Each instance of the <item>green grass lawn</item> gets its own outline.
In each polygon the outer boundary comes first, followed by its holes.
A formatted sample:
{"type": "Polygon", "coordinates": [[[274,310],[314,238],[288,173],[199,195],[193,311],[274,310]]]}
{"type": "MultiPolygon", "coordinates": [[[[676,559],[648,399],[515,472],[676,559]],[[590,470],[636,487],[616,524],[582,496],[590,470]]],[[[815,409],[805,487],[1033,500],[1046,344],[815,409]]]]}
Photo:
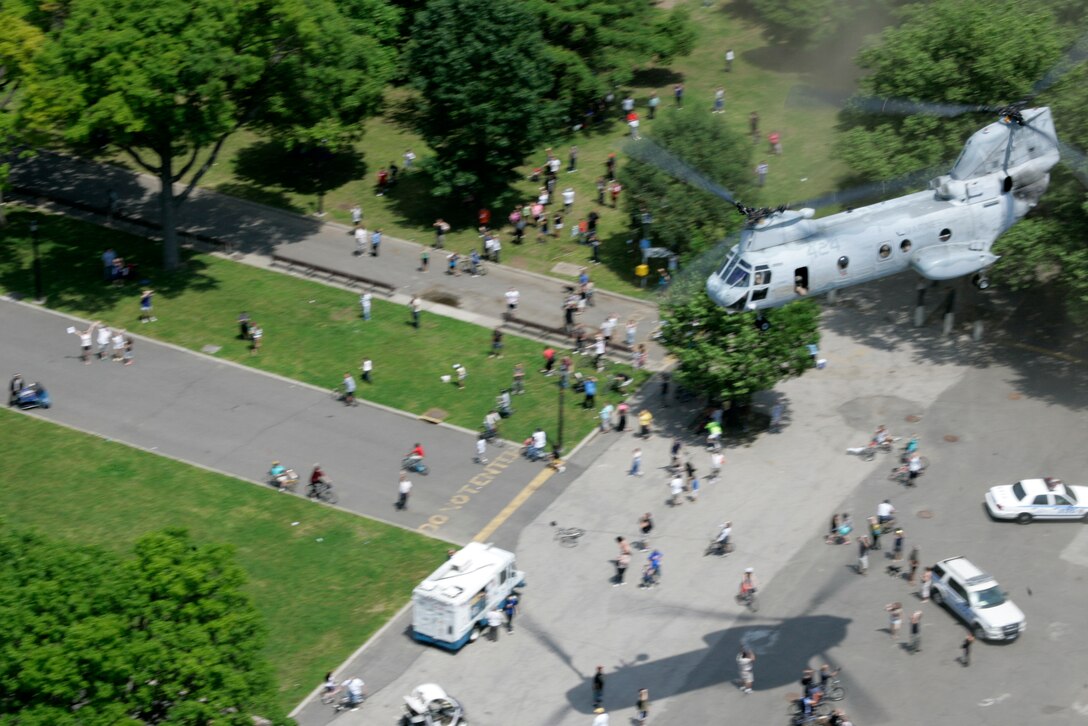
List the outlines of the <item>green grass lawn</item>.
{"type": "MultiPolygon", "coordinates": [[[[857,17],[844,31],[816,48],[798,48],[766,41],[756,20],[746,16],[742,4],[724,1],[706,6],[700,1],[686,0],[699,34],[695,51],[667,68],[649,67],[638,72],[631,89],[642,113],[650,93],[656,90],[662,99],[661,114],[683,112],[672,109],[672,87],[677,80],[686,84],[685,104],[712,106],[714,90],[721,84],[727,89],[725,122],[746,133],[749,112],[760,113],[762,137],[774,129],[782,135],[784,155],[770,158],[763,140],[757,145],[753,165],[766,155],[771,168],[762,198],[745,202],[772,205],[814,197],[838,187],[848,170],[832,156],[837,109],[820,105],[786,103],[793,89],[805,85],[828,89],[851,90],[858,72],[851,61],[866,34],[888,24],[887,16],[875,10],[870,17],[857,17]],[[738,55],[732,73],[724,73],[724,52],[730,46],[738,55]]],[[[329,164],[324,207],[332,219],[350,222],[349,208],[361,202],[370,228],[381,227],[391,236],[423,242],[433,238],[432,222],[441,215],[455,226],[447,245],[464,252],[477,245],[475,210],[464,204],[445,206],[430,196],[425,174],[417,171],[403,175],[397,187],[384,197],[375,197],[376,170],[393,162],[403,165],[403,152],[410,147],[421,161],[432,153],[410,127],[412,91],[391,87],[384,116],[370,120],[356,154],[329,164]]],[[[300,182],[299,164],[250,132],[231,136],[202,185],[227,193],[303,213],[315,212],[318,200],[312,182],[300,182]]],[[[558,191],[569,185],[576,190],[576,201],[567,228],[595,207],[595,182],[610,151],[622,155],[626,126],[617,123],[589,133],[558,134],[547,143],[565,161],[571,143],[580,146],[579,172],[559,175],[558,191]]],[[[629,224],[621,210],[603,209],[600,226],[604,264],[594,268],[595,281],[603,288],[637,296],[653,295],[638,288],[632,271],[637,260],[626,251],[629,224]]],[[[550,275],[556,262],[580,263],[588,258],[588,249],[563,238],[514,247],[508,226],[504,231],[503,263],[550,275]]],[[[504,199],[487,200],[495,221],[504,220],[513,205],[534,196],[537,185],[526,180],[530,171],[544,160],[544,148],[530,151],[519,182],[504,199]]],[[[644,120],[642,131],[652,136],[654,121],[644,120]]]]}
{"type": "Polygon", "coordinates": [[[277,702],[286,712],[408,601],[413,587],[445,558],[446,543],[249,484],[5,410],[0,410],[0,455],[6,467],[6,485],[0,488],[0,510],[8,513],[10,523],[35,530],[51,538],[104,547],[127,555],[135,539],[148,532],[169,527],[186,527],[197,541],[230,543],[250,580],[246,587],[270,630],[264,653],[274,668],[278,689],[277,702]]]}
{"type": "MultiPolygon", "coordinates": [[[[9,232],[0,242],[0,285],[8,292],[32,294],[31,246],[27,229],[31,216],[39,221],[46,296],[51,307],[197,350],[209,345],[221,347],[216,356],[331,389],[339,385],[345,371],[357,375],[364,356],[374,361],[374,384],[359,384],[359,397],[419,415],[434,407],[448,411],[448,422],[477,429],[502,388],[510,385],[514,363],[523,362],[527,369],[526,395],[516,397],[516,415],[506,428],[510,437],[527,436],[537,424],[555,436],[555,381],[538,375],[544,344],[507,334],[503,359],[489,358],[491,330],[426,312],[419,331],[411,326],[407,307],[375,298],[372,321],[361,321],[357,294],[204,254],[188,255],[186,269],[172,276],[153,271],[157,323],[138,323],[138,287],[117,288],[101,283],[99,252],[111,246],[127,259],[159,260],[158,244],[63,217],[13,211],[9,232]],[[237,338],[236,316],[245,309],[265,332],[261,355],[251,355],[247,343],[237,338]],[[467,368],[468,376],[465,391],[439,380],[458,362],[467,368]]],[[[570,406],[566,415],[567,442],[576,442],[596,425],[595,411],[570,406]]],[[[600,400],[619,400],[603,391],[600,400]]],[[[575,365],[587,366],[590,358],[580,358],[575,365]]],[[[609,370],[631,370],[626,366],[609,366],[609,370]]]]}

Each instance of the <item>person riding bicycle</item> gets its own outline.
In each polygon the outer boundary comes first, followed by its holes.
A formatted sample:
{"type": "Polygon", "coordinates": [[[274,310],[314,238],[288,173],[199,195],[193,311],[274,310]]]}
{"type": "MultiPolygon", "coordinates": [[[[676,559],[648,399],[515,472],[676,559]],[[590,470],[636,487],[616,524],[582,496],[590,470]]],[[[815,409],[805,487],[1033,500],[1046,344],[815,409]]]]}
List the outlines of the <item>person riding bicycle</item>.
{"type": "Polygon", "coordinates": [[[496,399],[496,411],[501,418],[505,418],[510,417],[513,413],[511,395],[509,389],[504,389],[496,399]]]}
{"type": "Polygon", "coordinates": [[[739,590],[740,595],[745,598],[753,596],[757,591],[757,584],[754,575],[754,569],[748,566],[743,575],[739,590]]]}
{"type": "Polygon", "coordinates": [[[722,434],[722,427],[720,423],[712,419],[706,424],[707,438],[706,444],[709,448],[716,449],[720,447],[720,441],[722,434]]]}
{"type": "Polygon", "coordinates": [[[269,473],[270,478],[277,488],[284,489],[293,487],[297,482],[298,478],[294,471],[285,467],[278,461],[273,461],[269,473]]]}
{"type": "Polygon", "coordinates": [[[907,457],[916,452],[919,446],[919,440],[917,434],[912,433],[910,438],[904,447],[905,457],[907,457]]]}
{"type": "Polygon", "coordinates": [[[362,703],[365,698],[364,688],[365,684],[363,680],[356,676],[342,682],[342,686],[347,692],[346,705],[352,708],[356,708],[362,703]]]}
{"type": "Polygon", "coordinates": [[[484,418],[483,422],[485,438],[490,439],[496,437],[499,432],[499,423],[501,419],[499,412],[495,410],[491,410],[484,418]]]}
{"type": "Polygon", "coordinates": [[[655,549],[651,553],[648,558],[648,562],[651,573],[655,580],[659,579],[660,575],[661,563],[663,555],[660,551],[655,549]]]}
{"type": "Polygon", "coordinates": [[[888,522],[894,520],[895,509],[888,499],[886,499],[877,506],[876,514],[878,523],[883,524],[888,522]]]}
{"type": "Polygon", "coordinates": [[[916,450],[910,454],[907,464],[908,480],[908,484],[912,485],[913,481],[917,478],[924,468],[920,457],[916,450]]]}
{"type": "Polygon", "coordinates": [[[534,461],[544,456],[547,445],[547,438],[545,433],[542,428],[538,427],[532,434],[526,450],[526,455],[529,459],[534,461]]]}
{"type": "Polygon", "coordinates": [[[425,456],[425,452],[421,444],[417,442],[412,450],[408,454],[406,458],[409,467],[414,469],[419,467],[425,456]]]}
{"type": "Polygon", "coordinates": [[[831,669],[830,665],[825,663],[821,666],[819,671],[820,689],[823,694],[827,694],[828,690],[828,686],[833,678],[838,675],[841,669],[831,669]]]}
{"type": "Polygon", "coordinates": [[[881,424],[876,430],[872,438],[870,445],[873,446],[880,446],[884,444],[890,439],[885,425],[881,424]]]}
{"type": "Polygon", "coordinates": [[[731,536],[731,522],[727,521],[720,526],[719,532],[714,541],[714,544],[723,552],[727,550],[730,536],[731,536]]]}
{"type": "Polygon", "coordinates": [[[356,383],[351,372],[345,372],[343,377],[342,384],[344,395],[343,399],[345,403],[349,405],[354,404],[355,400],[356,383]]]}
{"type": "Polygon", "coordinates": [[[319,492],[325,489],[329,485],[324,472],[319,463],[315,463],[310,479],[307,493],[307,497],[312,499],[317,496],[319,492]]]}

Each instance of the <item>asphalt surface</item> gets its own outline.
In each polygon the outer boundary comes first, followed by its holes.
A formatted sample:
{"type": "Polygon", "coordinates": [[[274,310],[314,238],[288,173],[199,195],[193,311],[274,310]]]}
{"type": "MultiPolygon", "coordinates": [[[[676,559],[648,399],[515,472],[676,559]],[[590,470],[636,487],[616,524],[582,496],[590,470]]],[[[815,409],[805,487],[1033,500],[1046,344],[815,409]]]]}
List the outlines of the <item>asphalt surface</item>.
{"type": "MultiPolygon", "coordinates": [[[[1078,523],[1035,523],[1027,527],[990,521],[981,507],[986,487],[1029,476],[1054,475],[1079,483],[1088,464],[1085,440],[1085,368],[1008,345],[974,345],[966,334],[944,341],[935,327],[914,330],[903,323],[910,309],[871,303],[863,292],[826,314],[822,350],[829,367],[783,384],[758,399],[760,409],[782,401],[787,413],[783,431],[729,447],[723,481],[705,485],[699,500],[668,509],[665,465],[670,436],[690,423],[691,410],[657,408],[665,432],[643,445],[648,475],[637,479],[624,475],[637,440],[608,433],[596,443],[612,444],[589,462],[585,472],[519,532],[515,550],[529,579],[513,634],[471,644],[456,655],[412,643],[401,620],[340,671],[359,674],[374,688],[371,698],[358,712],[338,714],[311,704],[296,715],[302,725],[392,723],[403,709],[402,697],[420,683],[437,682],[464,703],[474,726],[585,726],[592,721],[590,679],[597,664],[606,668],[605,704],[618,724],[632,717],[638,688],[651,690],[651,724],[720,722],[786,724],[787,697],[798,692],[801,669],[827,662],[843,668],[844,708],[858,726],[919,723],[1074,724],[1088,720],[1087,640],[1080,608],[1087,594],[1088,527],[1078,523]],[[947,610],[919,601],[905,581],[885,574],[880,552],[873,552],[868,576],[854,573],[855,547],[825,545],[822,539],[832,512],[850,511],[859,522],[885,497],[897,505],[909,548],[918,545],[923,565],[961,553],[994,574],[1027,615],[1028,631],[1015,644],[976,644],[969,669],[956,662],[964,629],[947,610]],[[911,491],[888,480],[892,455],[868,463],[845,454],[845,448],[862,444],[880,422],[899,435],[919,434],[932,468],[911,491]],[[635,555],[626,586],[612,587],[616,535],[633,537],[638,514],[653,510],[658,524],[650,544],[664,552],[663,585],[647,591],[635,585],[644,556],[635,555]],[[923,612],[922,651],[912,655],[888,636],[885,604],[893,600],[923,612]],[[745,566],[754,566],[762,593],[760,612],[749,614],[732,600],[745,566]],[[725,518],[733,521],[737,550],[729,558],[704,557],[705,544],[725,518]],[[735,657],[742,642],[756,651],[755,692],[746,696],[737,689],[735,657]],[[563,549],[552,539],[551,521],[588,530],[580,547],[563,549]]],[[[696,436],[685,438],[700,470],[707,466],[696,436]]]]}
{"type": "MultiPolygon", "coordinates": [[[[243,262],[269,268],[274,254],[388,283],[395,288],[392,299],[403,304],[418,294],[429,310],[493,327],[501,323],[507,289],[516,288],[521,294],[518,317],[558,329],[563,323],[564,280],[491,263],[484,277],[444,275],[445,254],[440,250],[432,250],[429,273],[419,271],[420,252],[433,241],[433,234],[412,242],[384,235],[379,257],[354,255],[355,245],[350,228],[197,188],[178,211],[178,229],[215,240],[243,262]]],[[[108,189],[116,191],[120,208],[126,217],[158,223],[158,179],[120,167],[44,152],[31,158],[14,160],[10,183],[24,194],[36,190],[58,203],[55,208],[64,213],[76,212],[93,222],[104,223],[105,217],[92,211],[105,209],[108,189]]],[[[634,319],[639,327],[638,342],[647,342],[650,368],[662,368],[666,352],[649,339],[658,322],[656,303],[598,290],[595,306],[589,308],[578,320],[592,332],[609,314],[617,314],[621,323],[634,319]]],[[[593,272],[587,256],[568,260],[576,272],[580,264],[593,272]]],[[[504,251],[509,253],[513,243],[504,240],[504,251]]],[[[520,332],[535,338],[533,329],[520,332]]]]}
{"type": "MultiPolygon", "coordinates": [[[[491,448],[488,468],[473,463],[475,434],[454,427],[424,423],[413,416],[370,405],[344,407],[327,391],[139,337],[134,347],[135,362],[131,367],[105,360],[86,365],[80,363],[78,337],[65,333],[68,326],[86,327],[87,322],[4,299],[0,303],[0,330],[4,331],[5,345],[0,347],[0,370],[23,373],[28,380],[41,381],[53,397],[54,407],[31,414],[261,484],[274,459],[308,477],[312,465],[319,461],[339,493],[340,507],[458,543],[467,542],[500,512],[519,490],[542,469],[519,456],[517,447],[491,448]],[[401,458],[418,442],[423,443],[431,469],[429,476],[412,475],[413,487],[407,512],[394,510],[401,458]],[[475,478],[477,492],[464,501],[458,491],[475,478]]],[[[131,329],[137,336],[150,324],[131,329]]]]}

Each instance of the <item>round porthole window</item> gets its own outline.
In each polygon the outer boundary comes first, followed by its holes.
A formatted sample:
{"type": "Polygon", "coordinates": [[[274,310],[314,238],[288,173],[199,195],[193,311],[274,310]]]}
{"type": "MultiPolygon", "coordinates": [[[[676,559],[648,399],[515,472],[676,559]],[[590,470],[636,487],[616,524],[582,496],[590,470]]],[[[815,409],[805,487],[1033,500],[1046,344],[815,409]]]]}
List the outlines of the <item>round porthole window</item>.
{"type": "Polygon", "coordinates": [[[879,257],[882,259],[886,259],[890,256],[891,252],[891,247],[887,244],[882,244],[879,250],[879,257]]]}
{"type": "Polygon", "coordinates": [[[838,258],[837,264],[840,270],[846,270],[849,264],[849,260],[847,256],[842,256],[838,258]]]}
{"type": "Polygon", "coordinates": [[[900,248],[901,252],[906,253],[911,250],[912,244],[909,239],[904,239],[900,244],[900,248]]]}
{"type": "Polygon", "coordinates": [[[948,241],[951,237],[952,233],[950,229],[945,228],[940,231],[939,237],[940,241],[944,242],[948,241]]]}

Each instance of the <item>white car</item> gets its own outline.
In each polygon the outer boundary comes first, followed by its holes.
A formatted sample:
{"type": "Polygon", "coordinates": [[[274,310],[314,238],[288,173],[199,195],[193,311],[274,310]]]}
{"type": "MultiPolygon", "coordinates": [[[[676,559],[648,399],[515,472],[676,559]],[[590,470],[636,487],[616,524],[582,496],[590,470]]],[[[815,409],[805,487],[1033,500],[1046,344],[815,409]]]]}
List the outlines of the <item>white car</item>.
{"type": "Polygon", "coordinates": [[[1066,485],[1060,479],[1049,478],[1025,479],[1010,485],[994,486],[985,494],[985,503],[990,515],[996,519],[1015,520],[1024,525],[1036,519],[1080,519],[1088,523],[1088,487],[1066,485]]]}
{"type": "Polygon", "coordinates": [[[1026,620],[1023,612],[1013,603],[992,576],[985,573],[963,557],[959,556],[942,560],[932,567],[932,588],[931,597],[936,604],[945,606],[965,622],[976,638],[988,640],[1015,640],[1026,628],[1026,620]]]}

